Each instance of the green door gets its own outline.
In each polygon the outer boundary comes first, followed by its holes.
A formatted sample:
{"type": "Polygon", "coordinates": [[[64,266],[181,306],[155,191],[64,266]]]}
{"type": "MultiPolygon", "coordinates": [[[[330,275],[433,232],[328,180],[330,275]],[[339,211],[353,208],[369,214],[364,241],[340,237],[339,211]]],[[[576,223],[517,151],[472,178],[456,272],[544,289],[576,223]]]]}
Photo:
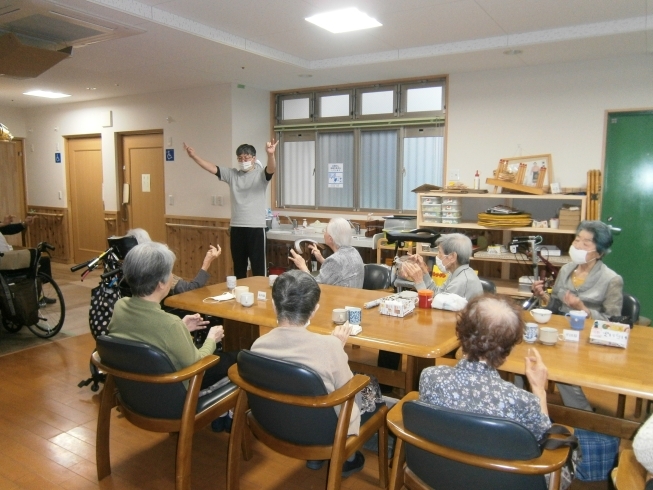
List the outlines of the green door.
{"type": "Polygon", "coordinates": [[[640,111],[638,112],[616,112],[608,114],[601,220],[617,228],[621,228],[621,233],[615,236],[612,251],[605,259],[605,263],[624,278],[624,291],[637,297],[641,305],[641,315],[653,318],[653,142],[653,111],[640,111]]]}

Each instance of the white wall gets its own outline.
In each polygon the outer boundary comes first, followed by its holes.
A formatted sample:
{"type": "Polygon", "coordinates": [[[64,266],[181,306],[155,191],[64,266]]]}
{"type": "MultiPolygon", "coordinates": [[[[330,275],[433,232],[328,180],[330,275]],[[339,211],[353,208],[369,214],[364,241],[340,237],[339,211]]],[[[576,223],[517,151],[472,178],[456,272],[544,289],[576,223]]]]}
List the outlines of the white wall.
{"type": "Polygon", "coordinates": [[[555,180],[564,187],[585,187],[588,169],[602,169],[604,138],[605,110],[653,108],[653,58],[650,54],[630,57],[470,73],[450,74],[449,81],[448,133],[447,163],[449,169],[461,169],[461,180],[471,187],[475,170],[480,170],[482,184],[497,166],[500,158],[551,153],[555,180]]]}
{"type": "MultiPolygon", "coordinates": [[[[447,156],[449,169],[460,168],[463,181],[471,186],[474,172],[479,169],[483,183],[502,158],[551,152],[555,180],[567,187],[585,187],[587,170],[602,168],[605,110],[653,108],[653,55],[628,57],[449,75],[447,156]]],[[[163,129],[166,148],[171,137],[176,161],[165,163],[166,194],[174,196],[174,206],[167,205],[166,213],[176,215],[230,217],[228,188],[194,164],[183,152],[183,140],[194,147],[199,155],[218,165],[231,166],[235,164],[235,150],[243,141],[255,145],[261,162],[266,163],[265,143],[271,137],[269,92],[224,84],[208,87],[27,110],[23,113],[0,107],[0,114],[15,135],[27,137],[27,160],[28,202],[33,205],[66,206],[64,165],[54,163],[54,153],[57,147],[63,152],[63,135],[102,134],[106,210],[117,210],[115,148],[116,132],[163,129]],[[109,110],[113,111],[113,128],[101,128],[101,118],[109,110]],[[221,195],[226,205],[212,206],[212,195],[221,195]],[[64,196],[60,202],[56,193],[61,190],[64,196]]],[[[306,217],[325,216],[324,213],[306,212],[306,217]]]]}
{"type": "Polygon", "coordinates": [[[14,137],[26,137],[26,132],[25,119],[23,110],[14,108],[8,108],[0,108],[0,123],[4,124],[7,127],[14,137]]]}

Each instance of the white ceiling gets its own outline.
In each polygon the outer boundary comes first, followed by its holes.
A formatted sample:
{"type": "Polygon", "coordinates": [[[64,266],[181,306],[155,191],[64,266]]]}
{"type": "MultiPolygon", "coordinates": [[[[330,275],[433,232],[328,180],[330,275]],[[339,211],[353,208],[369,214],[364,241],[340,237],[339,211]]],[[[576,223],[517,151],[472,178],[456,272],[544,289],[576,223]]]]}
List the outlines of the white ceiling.
{"type": "MultiPolygon", "coordinates": [[[[99,18],[142,29],[145,33],[73,49],[73,56],[34,79],[18,80],[0,76],[0,107],[22,107],[65,103],[231,82],[268,90],[276,90],[350,83],[573,61],[653,52],[653,0],[139,0],[44,0],[54,6],[65,6],[99,18]],[[354,6],[381,21],[382,27],[352,33],[332,34],[306,22],[304,18],[321,12],[354,6]],[[50,100],[24,96],[23,92],[33,89],[60,91],[73,95],[68,99],[50,100]],[[522,50],[517,56],[503,54],[508,49],[522,50]]],[[[0,0],[0,7],[12,4],[12,0],[0,0]]]]}

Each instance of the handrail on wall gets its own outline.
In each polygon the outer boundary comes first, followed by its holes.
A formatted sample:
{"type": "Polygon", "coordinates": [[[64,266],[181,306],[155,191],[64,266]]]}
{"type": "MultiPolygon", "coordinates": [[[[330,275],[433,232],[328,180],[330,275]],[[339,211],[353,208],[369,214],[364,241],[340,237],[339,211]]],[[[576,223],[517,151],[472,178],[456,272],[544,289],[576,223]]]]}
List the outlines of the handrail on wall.
{"type": "Polygon", "coordinates": [[[221,227],[201,225],[195,225],[176,223],[165,223],[165,225],[171,227],[188,228],[201,229],[214,230],[229,231],[229,227],[221,227]]]}
{"type": "Polygon", "coordinates": [[[63,218],[65,214],[53,213],[48,213],[31,211],[26,214],[28,214],[34,216],[50,216],[58,218],[63,218]]]}

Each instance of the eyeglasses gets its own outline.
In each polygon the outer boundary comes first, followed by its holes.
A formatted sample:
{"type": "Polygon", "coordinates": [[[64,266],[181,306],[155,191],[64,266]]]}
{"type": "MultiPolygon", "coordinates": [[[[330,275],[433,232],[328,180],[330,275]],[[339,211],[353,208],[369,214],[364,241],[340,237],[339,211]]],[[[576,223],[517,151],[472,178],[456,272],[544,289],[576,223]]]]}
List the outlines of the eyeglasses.
{"type": "Polygon", "coordinates": [[[250,155],[242,155],[237,157],[237,161],[240,162],[244,162],[248,161],[253,160],[254,157],[250,155]]]}

